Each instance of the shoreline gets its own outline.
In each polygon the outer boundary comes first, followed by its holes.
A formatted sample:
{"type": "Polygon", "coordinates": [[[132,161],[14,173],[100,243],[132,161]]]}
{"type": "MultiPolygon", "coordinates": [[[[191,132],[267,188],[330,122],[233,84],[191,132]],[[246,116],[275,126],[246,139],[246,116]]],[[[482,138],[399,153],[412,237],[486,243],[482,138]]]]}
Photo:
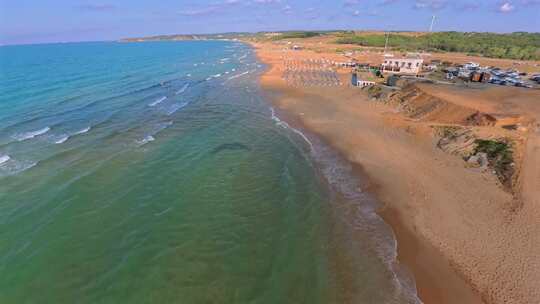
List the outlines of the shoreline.
{"type": "Polygon", "coordinates": [[[259,60],[268,66],[267,70],[261,75],[260,84],[263,91],[273,107],[284,113],[283,120],[292,125],[313,134],[330,147],[352,166],[353,174],[361,180],[362,190],[373,196],[382,207],[376,212],[391,229],[397,243],[397,262],[401,270],[413,277],[417,295],[424,304],[465,303],[483,303],[480,296],[472,288],[452,267],[444,257],[424,239],[409,228],[410,224],[403,220],[398,211],[387,204],[387,199],[383,193],[385,189],[365,170],[362,163],[350,159],[347,152],[334,143],[332,139],[304,122],[302,117],[305,113],[292,110],[283,107],[283,100],[292,96],[297,100],[290,103],[295,103],[302,99],[306,99],[305,93],[310,90],[303,88],[287,88],[284,82],[280,85],[272,71],[275,67],[272,62],[260,54],[257,44],[251,44],[254,49],[259,60]]]}
{"type": "MultiPolygon", "coordinates": [[[[303,131],[318,137],[323,144],[328,146],[352,167],[353,174],[361,181],[360,185],[362,190],[373,196],[381,207],[376,213],[391,229],[397,244],[397,261],[400,273],[405,272],[407,276],[412,276],[413,282],[416,288],[416,295],[425,304],[458,303],[483,303],[480,297],[462,277],[452,269],[451,265],[442,257],[440,253],[428,243],[413,233],[403,221],[398,213],[393,209],[383,205],[380,186],[373,182],[360,163],[350,161],[342,152],[314,130],[302,123],[300,118],[294,117],[294,113],[282,111],[279,117],[293,128],[303,131]]],[[[272,106],[277,106],[278,97],[267,94],[266,99],[270,101],[272,106]]],[[[264,92],[269,89],[263,87],[264,92]]]]}
{"type": "MultiPolygon", "coordinates": [[[[355,203],[352,205],[358,207],[374,206],[376,211],[373,212],[382,223],[374,237],[367,241],[372,242],[379,237],[392,237],[392,243],[383,243],[383,253],[369,246],[363,248],[374,254],[386,266],[385,270],[394,275],[400,286],[399,288],[404,288],[402,295],[408,303],[432,303],[421,301],[416,288],[416,282],[413,273],[407,265],[401,262],[398,256],[398,239],[394,230],[394,225],[388,221],[386,211],[382,211],[382,203],[377,199],[373,184],[364,170],[361,164],[349,161],[342,151],[332,146],[329,142],[302,123],[301,119],[292,113],[275,109],[280,92],[271,92],[266,89],[262,89],[263,95],[270,104],[274,115],[281,121],[287,124],[287,128],[294,132],[300,132],[302,137],[312,150],[311,157],[316,167],[317,174],[330,192],[332,209],[335,217],[334,221],[340,221],[345,218],[349,221],[355,221],[358,215],[347,211],[343,204],[355,203]],[[344,188],[349,188],[357,195],[366,197],[359,202],[350,200],[350,192],[338,188],[334,181],[324,172],[328,161],[327,157],[320,157],[320,151],[324,154],[329,154],[331,165],[340,177],[349,176],[351,180],[344,188]],[[389,253],[396,256],[389,261],[385,260],[389,253]],[[388,251],[387,246],[391,246],[392,250],[388,251]]],[[[357,236],[352,228],[348,227],[346,234],[357,241],[357,236]]],[[[344,288],[341,293],[348,295],[348,289],[344,288]]],[[[354,255],[354,252],[347,251],[344,255],[354,255]]],[[[370,224],[377,226],[381,224],[376,221],[370,224]]],[[[366,213],[372,214],[372,210],[366,213]]],[[[335,237],[343,237],[341,234],[335,237]]]]}

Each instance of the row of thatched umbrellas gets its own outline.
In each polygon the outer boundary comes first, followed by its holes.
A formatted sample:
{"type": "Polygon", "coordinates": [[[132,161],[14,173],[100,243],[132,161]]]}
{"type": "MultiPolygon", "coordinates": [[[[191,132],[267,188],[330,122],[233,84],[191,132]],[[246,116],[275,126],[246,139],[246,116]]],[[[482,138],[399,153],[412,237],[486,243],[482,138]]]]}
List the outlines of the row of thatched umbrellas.
{"type": "Polygon", "coordinates": [[[331,64],[329,61],[322,59],[306,59],[302,60],[285,60],[285,69],[282,77],[289,85],[302,87],[313,86],[340,86],[342,84],[335,70],[331,68],[331,64]]]}

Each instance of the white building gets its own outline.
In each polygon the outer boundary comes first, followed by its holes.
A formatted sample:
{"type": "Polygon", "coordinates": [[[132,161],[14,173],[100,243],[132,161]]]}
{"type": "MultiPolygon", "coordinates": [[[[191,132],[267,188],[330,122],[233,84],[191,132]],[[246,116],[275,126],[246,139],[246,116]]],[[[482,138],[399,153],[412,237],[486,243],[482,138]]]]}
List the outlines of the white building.
{"type": "Polygon", "coordinates": [[[358,80],[357,82],[357,86],[360,87],[364,87],[371,86],[375,85],[375,82],[371,81],[358,80]]]}
{"type": "Polygon", "coordinates": [[[417,75],[422,69],[423,63],[423,59],[419,58],[385,58],[383,63],[381,66],[381,71],[386,72],[400,74],[412,74],[417,75]]]}

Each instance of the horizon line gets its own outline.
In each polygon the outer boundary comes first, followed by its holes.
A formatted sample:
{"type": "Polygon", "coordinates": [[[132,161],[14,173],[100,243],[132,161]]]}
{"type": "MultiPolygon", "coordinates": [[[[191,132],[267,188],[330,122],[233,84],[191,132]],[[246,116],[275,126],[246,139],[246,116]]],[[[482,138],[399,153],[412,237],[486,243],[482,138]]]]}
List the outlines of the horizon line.
{"type": "Polygon", "coordinates": [[[303,32],[362,32],[407,33],[415,32],[418,33],[446,33],[450,32],[465,33],[484,33],[504,35],[507,34],[523,33],[532,34],[540,34],[540,32],[532,31],[533,32],[524,31],[502,32],[478,31],[459,31],[451,30],[443,31],[445,30],[431,32],[422,30],[423,31],[413,30],[391,30],[369,29],[365,29],[361,30],[357,29],[323,29],[315,30],[293,29],[291,30],[283,30],[251,31],[246,31],[240,32],[232,31],[226,32],[194,33],[187,33],[183,34],[179,33],[173,34],[154,34],[142,36],[135,36],[112,39],[98,40],[59,41],[43,42],[15,43],[4,43],[0,42],[0,47],[13,46],[26,46],[37,45],[82,43],[105,42],[117,42],[129,39],[139,39],[162,36],[197,36],[233,34],[247,34],[270,33],[303,32]]]}

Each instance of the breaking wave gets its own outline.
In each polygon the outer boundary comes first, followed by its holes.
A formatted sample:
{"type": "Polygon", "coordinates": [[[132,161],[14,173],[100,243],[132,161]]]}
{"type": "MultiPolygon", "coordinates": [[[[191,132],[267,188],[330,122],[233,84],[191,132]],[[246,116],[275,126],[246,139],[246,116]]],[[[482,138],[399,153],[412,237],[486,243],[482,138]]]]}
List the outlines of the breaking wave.
{"type": "Polygon", "coordinates": [[[155,137],[158,133],[167,128],[173,124],[173,121],[166,121],[168,122],[159,123],[154,126],[154,127],[143,139],[135,141],[138,146],[142,146],[150,142],[155,141],[155,137]]]}
{"type": "Polygon", "coordinates": [[[1,165],[5,163],[11,159],[9,155],[0,155],[0,165],[1,165]]]}
{"type": "Polygon", "coordinates": [[[310,147],[310,148],[313,152],[314,148],[313,143],[308,139],[306,135],[299,130],[290,126],[290,125],[280,119],[276,116],[275,111],[273,107],[270,108],[271,112],[271,119],[275,121],[277,125],[286,129],[288,129],[300,136],[310,147]]]}
{"type": "MultiPolygon", "coordinates": [[[[10,158],[4,158],[4,162],[0,162],[0,177],[3,177],[15,175],[27,170],[37,165],[37,162],[27,161],[18,161],[14,159],[10,158]]],[[[8,157],[10,156],[5,156],[8,157]]]]}
{"type": "MultiPolygon", "coordinates": [[[[347,202],[349,207],[354,205],[356,214],[352,219],[345,221],[352,231],[358,230],[360,231],[369,232],[368,239],[363,239],[362,246],[366,246],[374,250],[391,272],[392,276],[392,282],[395,288],[392,292],[396,300],[405,297],[408,303],[422,304],[417,295],[416,285],[413,278],[397,263],[397,242],[392,229],[377,213],[380,204],[370,195],[362,190],[362,183],[360,178],[354,172],[351,164],[329,146],[318,139],[314,138],[315,145],[317,149],[312,151],[311,155],[319,167],[325,179],[333,190],[341,195],[347,202]]],[[[336,208],[342,208],[342,205],[336,205],[336,208]]]]}
{"type": "Polygon", "coordinates": [[[136,141],[137,145],[142,146],[146,144],[155,140],[155,138],[151,135],[147,135],[149,136],[145,136],[142,140],[138,140],[136,141]]]}
{"type": "Polygon", "coordinates": [[[23,141],[34,138],[34,137],[42,135],[50,131],[50,127],[45,127],[45,128],[38,130],[22,133],[13,135],[13,138],[17,140],[18,141],[23,141]]]}
{"type": "Polygon", "coordinates": [[[66,135],[64,136],[63,136],[57,140],[56,139],[55,144],[61,144],[65,142],[70,138],[70,137],[66,135]]]}
{"type": "Polygon", "coordinates": [[[311,149],[310,153],[314,160],[319,166],[325,179],[334,191],[341,194],[348,202],[354,204],[357,208],[357,215],[350,224],[352,229],[359,229],[365,231],[377,231],[371,235],[371,247],[374,248],[378,255],[384,262],[393,275],[393,281],[395,288],[395,296],[405,296],[412,303],[421,303],[417,295],[414,279],[410,278],[408,274],[397,264],[397,242],[392,230],[377,213],[378,203],[369,195],[361,190],[360,181],[353,171],[352,166],[331,148],[316,138],[314,138],[314,143],[308,139],[306,135],[299,130],[292,127],[277,116],[273,107],[271,107],[271,119],[279,126],[292,131],[304,139],[309,145],[311,149]]]}
{"type": "Polygon", "coordinates": [[[185,84],[182,88],[175,93],[175,95],[177,95],[181,94],[185,92],[189,86],[189,84],[185,84]]]}
{"type": "Polygon", "coordinates": [[[184,103],[177,104],[173,104],[166,113],[167,115],[171,115],[178,111],[180,109],[188,105],[188,102],[182,102],[184,103]]]}
{"type": "Polygon", "coordinates": [[[91,127],[90,126],[73,133],[73,135],[78,135],[86,133],[91,130],[91,127]]]}
{"type": "Polygon", "coordinates": [[[161,103],[167,99],[167,97],[165,96],[162,97],[149,104],[150,107],[153,107],[161,103]]]}
{"type": "Polygon", "coordinates": [[[238,78],[247,74],[249,74],[249,71],[245,71],[247,72],[244,72],[240,74],[229,77],[228,80],[232,80],[233,79],[238,78]]]}
{"type": "Polygon", "coordinates": [[[56,144],[61,144],[65,142],[71,138],[73,136],[75,136],[87,133],[89,130],[90,132],[91,127],[87,127],[83,129],[82,129],[71,134],[71,136],[69,135],[64,134],[59,136],[54,142],[56,144]]]}

